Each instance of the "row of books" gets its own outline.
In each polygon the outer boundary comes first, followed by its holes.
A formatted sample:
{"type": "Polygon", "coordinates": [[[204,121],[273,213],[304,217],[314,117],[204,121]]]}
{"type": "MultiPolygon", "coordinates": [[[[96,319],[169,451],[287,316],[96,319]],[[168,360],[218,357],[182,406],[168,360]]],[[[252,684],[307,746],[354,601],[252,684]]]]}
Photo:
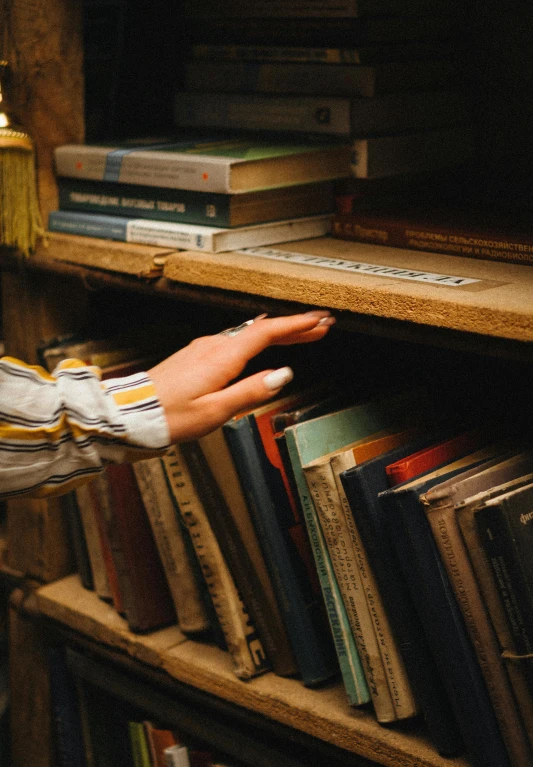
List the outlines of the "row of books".
{"type": "Polygon", "coordinates": [[[219,758],[210,750],[157,721],[146,718],[139,707],[118,698],[88,682],[73,669],[69,662],[72,656],[64,646],[50,645],[48,649],[48,662],[52,717],[54,764],[58,767],[85,767],[121,765],[125,767],[224,767],[219,758]]]}
{"type": "Polygon", "coordinates": [[[76,534],[83,582],[122,613],[132,631],[149,631],[176,621],[183,632],[198,642],[210,638],[229,652],[236,675],[245,680],[269,671],[286,676],[298,675],[306,686],[321,686],[341,674],[349,706],[371,706],[378,722],[390,725],[420,716],[440,754],[451,756],[465,750],[474,767],[528,767],[531,763],[533,694],[529,656],[533,639],[533,580],[528,552],[533,504],[533,461],[530,443],[498,423],[459,424],[421,388],[356,397],[326,387],[290,394],[235,418],[199,441],[176,446],[163,457],[138,462],[133,466],[109,466],[99,478],[75,492],[79,528],[76,534]]]}

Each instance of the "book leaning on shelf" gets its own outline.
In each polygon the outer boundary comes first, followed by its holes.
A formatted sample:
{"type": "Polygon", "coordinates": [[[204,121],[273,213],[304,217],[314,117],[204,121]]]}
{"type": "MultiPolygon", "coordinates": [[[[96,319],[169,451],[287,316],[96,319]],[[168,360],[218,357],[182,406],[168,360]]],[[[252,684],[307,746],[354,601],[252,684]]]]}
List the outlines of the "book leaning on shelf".
{"type": "Polygon", "coordinates": [[[195,483],[185,455],[180,446],[176,445],[160,459],[164,470],[170,495],[175,505],[176,510],[188,531],[216,613],[233,665],[236,676],[242,679],[250,679],[271,669],[271,664],[265,653],[261,639],[252,621],[251,616],[239,593],[210,522],[198,487],[195,483]]]}

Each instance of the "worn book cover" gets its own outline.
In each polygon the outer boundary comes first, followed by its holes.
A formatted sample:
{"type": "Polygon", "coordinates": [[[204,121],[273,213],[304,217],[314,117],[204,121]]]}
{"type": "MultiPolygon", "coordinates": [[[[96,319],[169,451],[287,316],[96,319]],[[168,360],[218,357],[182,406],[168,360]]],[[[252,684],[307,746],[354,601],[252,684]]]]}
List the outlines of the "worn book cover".
{"type": "Polygon", "coordinates": [[[411,431],[392,431],[377,433],[310,462],[302,467],[327,547],[352,631],[369,650],[373,647],[376,654],[381,658],[397,719],[405,719],[417,714],[417,705],[381,597],[372,569],[352,515],[339,477],[341,472],[408,441],[414,435],[411,431]]]}
{"type": "MultiPolygon", "coordinates": [[[[412,403],[412,394],[400,394],[379,401],[337,410],[332,413],[285,429],[287,445],[310,539],[322,534],[321,529],[309,491],[302,467],[319,456],[352,442],[358,437],[363,438],[403,418],[412,403]]],[[[386,679],[382,661],[373,632],[365,639],[360,631],[354,637],[363,666],[377,716],[380,721],[393,721],[397,718],[386,679]],[[366,642],[374,639],[375,653],[371,657],[366,642]]],[[[428,400],[419,391],[421,412],[430,407],[428,400]]],[[[327,558],[334,579],[334,572],[325,541],[323,541],[324,558],[327,558]]]]}
{"type": "Polygon", "coordinates": [[[221,134],[214,131],[207,134],[205,130],[184,133],[181,140],[162,142],[142,140],[118,145],[69,144],[60,146],[54,151],[57,176],[204,192],[231,194],[256,191],[348,177],[351,152],[349,142],[328,141],[303,139],[278,140],[255,134],[221,134]]]}
{"type": "Polygon", "coordinates": [[[232,455],[263,552],[301,676],[306,686],[315,686],[334,676],[339,671],[318,578],[308,540],[293,499],[288,492],[288,484],[271,425],[272,416],[300,405],[305,401],[305,395],[295,394],[271,402],[251,412],[233,418],[224,425],[223,430],[232,455]]]}
{"type": "Polygon", "coordinates": [[[533,454],[519,453],[503,461],[495,460],[493,465],[464,478],[460,475],[454,479],[438,484],[420,498],[424,510],[427,516],[482,671],[500,728],[505,743],[513,765],[528,767],[533,760],[533,756],[515,699],[507,670],[501,656],[501,650],[475,577],[460,530],[455,511],[457,504],[469,497],[516,478],[533,470],[533,454]]]}
{"type": "Polygon", "coordinates": [[[379,498],[385,529],[393,544],[404,577],[445,686],[469,755],[474,767],[510,767],[510,762],[481,670],[431,530],[420,502],[420,495],[429,491],[434,485],[468,471],[474,472],[498,455],[498,449],[489,448],[472,454],[431,472],[420,478],[380,493],[379,498]]]}
{"type": "Polygon", "coordinates": [[[193,568],[189,559],[190,555],[184,540],[187,534],[180,522],[168,489],[165,473],[160,459],[156,457],[134,463],[133,467],[139,488],[157,546],[176,610],[179,628],[186,634],[199,634],[209,629],[209,620],[193,568]]]}
{"type": "Polygon", "coordinates": [[[533,749],[533,699],[530,669],[529,664],[518,663],[514,660],[519,654],[510,622],[499,594],[489,561],[485,554],[475,519],[475,513],[486,501],[523,486],[533,483],[533,472],[471,496],[455,504],[455,514],[462,538],[482,600],[497,638],[501,657],[505,663],[528,738],[533,749]]]}
{"type": "Polygon", "coordinates": [[[175,503],[176,508],[189,532],[195,553],[212,600],[233,664],[233,668],[237,677],[247,680],[271,669],[271,663],[267,657],[260,637],[240,594],[224,557],[185,457],[180,447],[176,445],[161,459],[166,475],[169,488],[175,503]]]}
{"type": "Polygon", "coordinates": [[[289,186],[240,194],[226,194],[166,188],[124,183],[61,177],[57,179],[60,210],[116,215],[217,227],[237,227],[287,218],[293,218],[334,212],[333,182],[320,182],[289,186]]]}

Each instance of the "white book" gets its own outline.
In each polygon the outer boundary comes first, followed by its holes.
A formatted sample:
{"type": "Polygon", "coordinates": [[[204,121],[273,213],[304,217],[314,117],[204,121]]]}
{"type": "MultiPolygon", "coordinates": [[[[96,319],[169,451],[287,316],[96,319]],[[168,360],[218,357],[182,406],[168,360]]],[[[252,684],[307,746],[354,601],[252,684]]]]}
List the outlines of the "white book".
{"type": "Polygon", "coordinates": [[[175,745],[165,748],[163,752],[165,763],[165,767],[190,767],[190,761],[187,747],[182,745],[175,745]]]}
{"type": "Polygon", "coordinates": [[[466,96],[458,91],[408,91],[377,96],[373,98],[258,94],[254,93],[234,93],[177,91],[174,100],[174,121],[176,126],[182,128],[201,127],[206,128],[284,131],[358,137],[411,130],[417,130],[469,122],[466,96]]]}
{"type": "Polygon", "coordinates": [[[48,227],[50,231],[165,247],[176,249],[209,252],[213,253],[290,241],[319,237],[328,233],[331,226],[332,215],[328,214],[301,218],[282,220],[256,225],[231,228],[221,228],[190,224],[182,224],[145,219],[133,219],[125,217],[64,211],[53,211],[49,217],[48,227]]]}

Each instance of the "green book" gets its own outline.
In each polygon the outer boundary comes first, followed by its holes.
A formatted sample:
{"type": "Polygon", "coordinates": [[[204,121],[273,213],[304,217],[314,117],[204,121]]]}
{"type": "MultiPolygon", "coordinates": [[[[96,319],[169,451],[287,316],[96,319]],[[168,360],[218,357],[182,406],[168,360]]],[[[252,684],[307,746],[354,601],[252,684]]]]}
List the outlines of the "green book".
{"type": "MultiPolygon", "coordinates": [[[[395,424],[401,424],[410,419],[416,404],[416,421],[432,414],[432,406],[425,393],[419,389],[342,409],[290,427],[285,429],[286,442],[300,499],[322,586],[331,615],[331,607],[335,604],[337,620],[342,627],[342,633],[350,644],[354,639],[317,513],[312,500],[304,473],[303,466],[329,453],[395,424]]],[[[395,717],[386,702],[391,696],[383,690],[379,691],[371,682],[368,686],[379,721],[394,721],[395,717]]],[[[369,668],[365,672],[359,659],[360,678],[353,678],[353,684],[360,684],[369,677],[369,668]]],[[[345,669],[341,668],[346,685],[345,669]]],[[[351,670],[356,668],[355,663],[351,670]]]]}
{"type": "Polygon", "coordinates": [[[142,722],[132,721],[128,721],[128,727],[133,759],[133,767],[152,767],[152,763],[145,729],[142,722]]]}
{"type": "Polygon", "coordinates": [[[284,187],[241,194],[224,194],[211,192],[163,188],[143,185],[60,177],[58,181],[59,207],[61,211],[73,211],[137,217],[145,219],[221,227],[235,227],[284,219],[334,212],[333,182],[322,182],[284,187]]]}
{"type": "Polygon", "coordinates": [[[83,179],[194,191],[228,194],[242,193],[333,180],[350,176],[351,144],[348,140],[293,138],[289,139],[255,136],[215,131],[208,134],[193,130],[182,130],[174,141],[157,142],[146,140],[131,141],[115,145],[68,144],[57,147],[54,153],[56,176],[83,179]]]}

